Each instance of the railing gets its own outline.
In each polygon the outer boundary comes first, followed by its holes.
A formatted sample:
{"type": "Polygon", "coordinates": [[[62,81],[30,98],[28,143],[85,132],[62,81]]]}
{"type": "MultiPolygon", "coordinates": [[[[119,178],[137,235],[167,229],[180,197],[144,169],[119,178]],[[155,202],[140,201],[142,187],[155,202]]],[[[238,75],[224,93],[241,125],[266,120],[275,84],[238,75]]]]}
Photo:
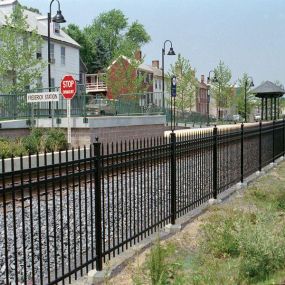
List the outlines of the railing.
{"type": "Polygon", "coordinates": [[[104,73],[99,73],[97,74],[87,74],[86,77],[86,82],[88,82],[86,85],[86,89],[87,93],[90,92],[103,91],[107,91],[107,86],[105,81],[106,74],[104,73]]]}
{"type": "Polygon", "coordinates": [[[36,155],[36,160],[30,156],[18,158],[16,167],[14,158],[0,160],[2,166],[0,176],[0,276],[1,284],[59,284],[63,281],[70,282],[94,268],[101,271],[105,262],[139,242],[169,223],[175,223],[177,218],[204,203],[211,197],[216,198],[218,194],[285,154],[285,121],[263,123],[201,130],[194,130],[184,136],[178,136],[174,133],[169,137],[162,137],[103,145],[98,142],[88,148],[48,154],[36,155]]]}
{"type": "MultiPolygon", "coordinates": [[[[76,117],[90,117],[107,115],[109,116],[128,115],[162,114],[163,112],[162,107],[155,104],[156,100],[161,97],[161,93],[130,94],[120,95],[117,99],[97,98],[96,96],[87,94],[85,89],[85,85],[77,85],[77,93],[71,101],[71,116],[76,117]]],[[[21,119],[25,119],[32,120],[36,118],[46,118],[50,117],[50,110],[52,118],[59,118],[66,117],[67,113],[67,106],[66,101],[61,95],[59,102],[51,102],[50,106],[48,102],[40,103],[27,103],[26,94],[19,94],[17,95],[10,94],[6,95],[0,95],[0,120],[21,119]],[[51,105],[51,111],[49,108],[51,105]]],[[[43,89],[39,90],[34,90],[34,92],[40,92],[47,91],[47,89],[43,89]]],[[[59,88],[54,88],[50,91],[59,91],[59,88]]]]}
{"type": "Polygon", "coordinates": [[[94,91],[92,92],[97,91],[107,91],[107,87],[105,83],[104,82],[101,82],[97,83],[88,83],[87,82],[86,87],[87,94],[90,90],[90,92],[94,91]]]}

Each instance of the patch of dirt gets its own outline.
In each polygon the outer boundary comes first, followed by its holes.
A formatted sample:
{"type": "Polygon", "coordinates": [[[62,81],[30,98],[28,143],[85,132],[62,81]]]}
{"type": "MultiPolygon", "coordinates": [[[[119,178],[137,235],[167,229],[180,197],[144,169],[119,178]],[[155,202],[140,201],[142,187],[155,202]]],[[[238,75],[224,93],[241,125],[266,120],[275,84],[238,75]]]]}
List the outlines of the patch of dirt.
{"type": "MultiPolygon", "coordinates": [[[[205,213],[200,216],[193,219],[190,223],[186,224],[182,231],[177,233],[173,235],[169,238],[165,240],[161,241],[161,244],[174,242],[178,247],[188,249],[195,249],[197,246],[197,238],[199,234],[199,229],[202,223],[203,217],[209,213],[205,213]]],[[[132,285],[133,283],[132,278],[134,274],[141,266],[145,262],[146,258],[150,251],[150,248],[132,258],[125,267],[120,273],[104,283],[107,285],[132,285]]]]}

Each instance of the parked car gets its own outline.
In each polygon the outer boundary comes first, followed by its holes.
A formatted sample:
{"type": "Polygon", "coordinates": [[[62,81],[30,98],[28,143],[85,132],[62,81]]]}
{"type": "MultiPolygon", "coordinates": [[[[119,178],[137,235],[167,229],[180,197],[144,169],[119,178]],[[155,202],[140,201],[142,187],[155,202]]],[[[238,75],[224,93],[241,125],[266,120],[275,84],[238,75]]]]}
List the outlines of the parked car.
{"type": "Polygon", "coordinates": [[[259,114],[255,114],[254,119],[256,121],[260,121],[261,119],[261,115],[259,114]]]}
{"type": "Polygon", "coordinates": [[[102,116],[107,115],[111,116],[116,115],[116,104],[118,100],[108,99],[104,97],[91,97],[90,99],[89,97],[86,106],[86,112],[87,116],[102,116]]]}
{"type": "Polygon", "coordinates": [[[240,121],[241,120],[241,116],[238,114],[236,114],[232,116],[234,122],[235,121],[240,121]]]}

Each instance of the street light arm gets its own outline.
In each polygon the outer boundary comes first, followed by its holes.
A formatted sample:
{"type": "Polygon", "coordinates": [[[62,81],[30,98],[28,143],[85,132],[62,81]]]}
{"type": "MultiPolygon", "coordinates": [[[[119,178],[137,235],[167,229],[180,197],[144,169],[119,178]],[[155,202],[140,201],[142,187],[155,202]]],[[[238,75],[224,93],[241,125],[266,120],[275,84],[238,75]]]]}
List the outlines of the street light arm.
{"type": "Polygon", "coordinates": [[[58,10],[60,10],[60,4],[59,0],[51,0],[50,5],[50,14],[51,12],[51,8],[54,1],[57,1],[58,5],[58,10]]]}
{"type": "Polygon", "coordinates": [[[164,43],[164,48],[163,49],[165,53],[165,46],[168,41],[171,45],[171,49],[172,47],[172,42],[170,40],[166,40],[164,43]]]}
{"type": "Polygon", "coordinates": [[[214,72],[213,70],[210,70],[208,75],[207,82],[209,85],[211,78],[210,79],[211,73],[215,73],[214,72]]]}

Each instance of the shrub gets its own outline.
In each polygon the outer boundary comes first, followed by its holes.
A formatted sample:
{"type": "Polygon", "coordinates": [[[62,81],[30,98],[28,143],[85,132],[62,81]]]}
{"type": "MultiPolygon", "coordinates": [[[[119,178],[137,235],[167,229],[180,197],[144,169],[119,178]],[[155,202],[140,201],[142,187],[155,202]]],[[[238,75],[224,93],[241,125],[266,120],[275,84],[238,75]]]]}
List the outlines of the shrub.
{"type": "Polygon", "coordinates": [[[243,213],[240,211],[236,211],[229,209],[226,213],[222,212],[217,212],[212,215],[209,219],[209,221],[202,226],[202,231],[201,248],[204,252],[208,252],[219,258],[227,256],[237,256],[239,253],[239,239],[238,232],[242,226],[244,218],[238,220],[237,217],[242,217],[243,213]]]}
{"type": "Polygon", "coordinates": [[[13,156],[27,155],[27,152],[25,148],[21,143],[20,141],[15,140],[1,139],[0,142],[0,157],[9,158],[13,156]]]}
{"type": "Polygon", "coordinates": [[[45,141],[45,147],[47,151],[57,151],[67,149],[68,145],[66,137],[64,131],[61,129],[55,128],[57,129],[52,128],[54,129],[49,129],[46,134],[45,141]]]}
{"type": "Polygon", "coordinates": [[[265,214],[258,214],[257,217],[256,224],[249,227],[246,230],[240,237],[241,248],[240,271],[240,277],[253,281],[263,280],[278,269],[284,268],[285,258],[285,233],[284,228],[285,224],[283,219],[274,214],[267,213],[265,214]]]}
{"type": "Polygon", "coordinates": [[[2,140],[1,138],[0,143],[0,156],[5,158],[10,157],[12,156],[10,142],[6,140],[2,140]]]}
{"type": "Polygon", "coordinates": [[[41,150],[41,147],[40,140],[35,137],[36,136],[30,135],[26,137],[22,140],[22,141],[24,148],[30,153],[36,153],[36,152],[41,150]]]}
{"type": "Polygon", "coordinates": [[[34,153],[44,151],[45,146],[44,145],[44,138],[45,130],[41,128],[33,128],[31,131],[30,135],[26,137],[21,141],[28,152],[34,154],[34,153]]]}

